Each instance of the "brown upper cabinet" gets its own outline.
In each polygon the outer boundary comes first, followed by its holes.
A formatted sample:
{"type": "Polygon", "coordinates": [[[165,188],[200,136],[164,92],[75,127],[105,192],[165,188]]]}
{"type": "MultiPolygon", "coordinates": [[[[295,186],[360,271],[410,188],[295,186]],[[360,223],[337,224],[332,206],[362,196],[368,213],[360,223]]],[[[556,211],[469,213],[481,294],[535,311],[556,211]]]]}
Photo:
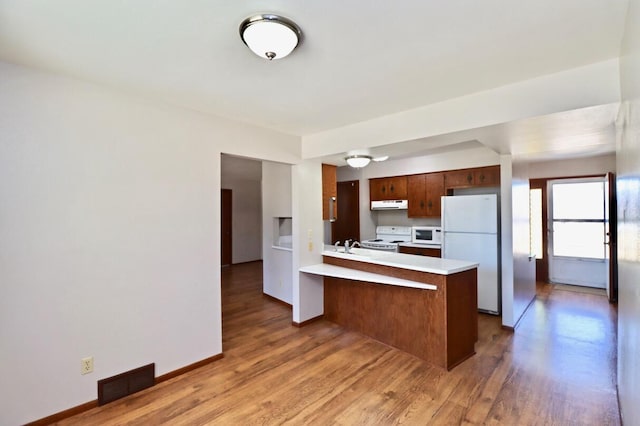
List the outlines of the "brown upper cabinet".
{"type": "Polygon", "coordinates": [[[452,194],[455,188],[500,186],[500,166],[482,167],[406,176],[400,176],[369,179],[370,191],[370,201],[408,199],[408,217],[441,217],[441,196],[452,194]]]}
{"type": "Polygon", "coordinates": [[[323,220],[335,221],[337,218],[337,166],[325,164],[322,164],[322,191],[323,213],[323,220]]]}
{"type": "Polygon", "coordinates": [[[426,173],[428,174],[412,175],[407,177],[408,197],[408,217],[440,217],[441,213],[441,196],[445,195],[444,177],[444,173],[426,173]]]}
{"type": "Polygon", "coordinates": [[[500,183],[500,166],[488,166],[490,167],[473,168],[469,169],[457,170],[445,172],[445,185],[446,189],[474,187],[481,186],[498,186],[500,183]]]}
{"type": "Polygon", "coordinates": [[[369,180],[370,188],[370,201],[407,199],[407,176],[396,176],[398,177],[376,178],[369,180]]]}

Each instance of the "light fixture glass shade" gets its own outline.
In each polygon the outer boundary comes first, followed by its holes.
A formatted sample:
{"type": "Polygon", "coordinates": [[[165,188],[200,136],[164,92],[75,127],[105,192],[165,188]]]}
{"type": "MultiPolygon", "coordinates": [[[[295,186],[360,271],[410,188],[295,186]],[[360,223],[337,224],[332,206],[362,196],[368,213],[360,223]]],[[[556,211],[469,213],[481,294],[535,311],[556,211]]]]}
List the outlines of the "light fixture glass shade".
{"type": "Polygon", "coordinates": [[[348,165],[354,168],[362,168],[368,165],[372,158],[371,156],[363,155],[352,155],[345,158],[345,159],[348,165]]]}
{"type": "Polygon", "coordinates": [[[276,59],[281,59],[289,55],[296,47],[300,40],[301,32],[297,25],[288,19],[277,15],[267,14],[253,16],[246,19],[240,24],[240,34],[243,41],[255,54],[263,58],[271,60],[276,59]]]}

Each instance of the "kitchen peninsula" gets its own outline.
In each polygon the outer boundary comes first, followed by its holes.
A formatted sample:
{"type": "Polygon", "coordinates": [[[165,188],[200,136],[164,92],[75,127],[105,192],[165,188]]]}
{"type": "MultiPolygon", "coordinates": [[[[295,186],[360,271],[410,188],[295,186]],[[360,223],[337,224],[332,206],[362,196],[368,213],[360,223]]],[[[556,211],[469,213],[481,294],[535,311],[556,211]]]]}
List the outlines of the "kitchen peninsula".
{"type": "Polygon", "coordinates": [[[352,253],[339,252],[332,247],[323,251],[323,263],[300,268],[301,272],[324,276],[324,318],[412,354],[432,364],[449,370],[473,355],[478,334],[477,325],[477,263],[397,253],[384,252],[362,249],[353,249],[352,253]]]}

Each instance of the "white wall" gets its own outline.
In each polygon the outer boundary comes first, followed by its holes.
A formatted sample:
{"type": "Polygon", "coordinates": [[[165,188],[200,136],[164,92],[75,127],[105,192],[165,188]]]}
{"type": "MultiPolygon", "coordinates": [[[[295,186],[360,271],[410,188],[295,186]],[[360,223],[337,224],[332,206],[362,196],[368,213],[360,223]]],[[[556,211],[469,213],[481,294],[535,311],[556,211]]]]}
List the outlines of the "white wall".
{"type": "Polygon", "coordinates": [[[529,173],[527,164],[513,163],[510,155],[502,155],[501,160],[501,271],[502,295],[502,325],[509,327],[515,327],[536,294],[535,275],[535,260],[529,259],[530,249],[529,216],[529,173]]]}
{"type": "Polygon", "coordinates": [[[292,172],[290,165],[264,161],[262,165],[262,193],[263,215],[263,292],[289,304],[293,304],[293,288],[292,249],[274,248],[274,222],[278,217],[292,217],[292,188],[291,184],[292,172]]]}
{"type": "Polygon", "coordinates": [[[510,155],[502,155],[500,158],[500,176],[501,182],[500,205],[501,241],[501,282],[502,324],[509,327],[514,327],[517,320],[514,314],[514,248],[513,225],[513,211],[512,207],[513,199],[513,189],[512,185],[513,169],[512,159],[510,155]]]}
{"type": "Polygon", "coordinates": [[[222,188],[232,190],[232,264],[254,261],[262,259],[262,232],[261,177],[262,165],[260,161],[226,155],[221,156],[221,180],[222,188]]]}
{"type": "Polygon", "coordinates": [[[608,172],[615,172],[616,168],[616,154],[603,155],[583,158],[538,162],[533,162],[529,163],[529,175],[530,179],[541,178],[580,176],[604,174],[608,172]]]}
{"type": "Polygon", "coordinates": [[[314,264],[322,263],[323,238],[324,226],[322,219],[322,173],[320,160],[307,160],[292,167],[292,198],[293,232],[293,321],[298,324],[323,314],[323,277],[297,272],[300,267],[314,264]]]}
{"type": "Polygon", "coordinates": [[[512,169],[512,201],[511,205],[512,209],[513,267],[513,301],[512,308],[513,324],[516,324],[536,295],[535,258],[529,258],[530,252],[530,204],[529,168],[527,164],[514,163],[512,169]]]}
{"type": "Polygon", "coordinates": [[[621,76],[623,103],[619,117],[617,157],[618,226],[619,287],[618,320],[618,367],[617,374],[620,405],[624,424],[629,425],[640,425],[640,405],[638,399],[640,388],[640,289],[640,200],[640,0],[630,0],[622,51],[621,64],[621,76]]]}
{"type": "Polygon", "coordinates": [[[0,392],[3,396],[0,424],[22,424],[96,399],[96,380],[154,361],[159,375],[221,353],[220,264],[220,152],[286,162],[300,161],[299,138],[126,96],[86,83],[0,62],[0,245],[0,392]],[[80,358],[95,356],[95,372],[80,376],[80,358]]]}

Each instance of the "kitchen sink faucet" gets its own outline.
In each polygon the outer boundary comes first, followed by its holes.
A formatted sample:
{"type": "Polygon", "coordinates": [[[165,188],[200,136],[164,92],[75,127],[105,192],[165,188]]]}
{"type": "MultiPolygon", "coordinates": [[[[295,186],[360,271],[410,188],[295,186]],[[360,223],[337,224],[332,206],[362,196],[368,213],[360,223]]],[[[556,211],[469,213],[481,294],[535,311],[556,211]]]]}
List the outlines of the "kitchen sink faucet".
{"type": "Polygon", "coordinates": [[[347,240],[346,240],[344,244],[345,248],[345,253],[351,253],[350,249],[354,248],[356,245],[357,243],[358,247],[361,247],[360,243],[358,241],[354,241],[352,245],[350,247],[349,243],[353,240],[349,239],[347,240]]]}

